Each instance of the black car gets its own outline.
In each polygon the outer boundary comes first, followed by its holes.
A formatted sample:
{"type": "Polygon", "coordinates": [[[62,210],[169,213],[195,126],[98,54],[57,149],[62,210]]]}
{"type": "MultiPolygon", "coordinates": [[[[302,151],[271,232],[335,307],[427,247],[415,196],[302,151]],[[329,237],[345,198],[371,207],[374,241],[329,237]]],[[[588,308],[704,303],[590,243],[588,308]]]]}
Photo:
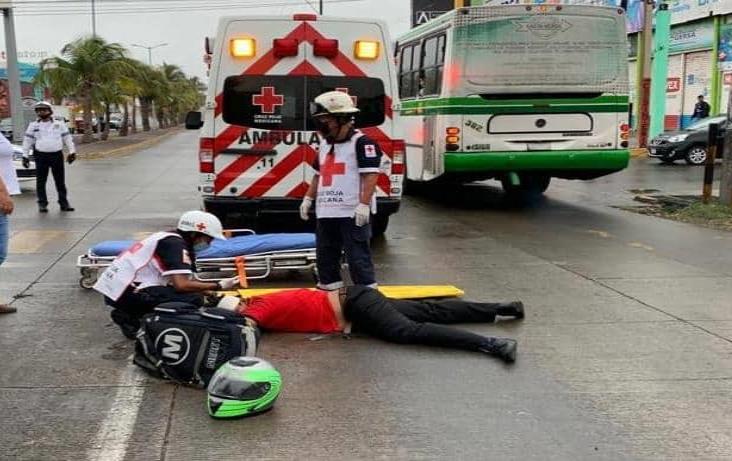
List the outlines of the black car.
{"type": "MultiPolygon", "coordinates": [[[[692,165],[701,165],[705,163],[707,156],[707,148],[709,132],[709,125],[713,123],[719,123],[722,136],[727,125],[726,116],[715,116],[699,120],[681,131],[665,132],[652,139],[648,146],[650,157],[658,158],[664,163],[672,163],[677,160],[683,160],[692,165]]],[[[721,159],[722,153],[718,148],[717,157],[721,159]]]]}

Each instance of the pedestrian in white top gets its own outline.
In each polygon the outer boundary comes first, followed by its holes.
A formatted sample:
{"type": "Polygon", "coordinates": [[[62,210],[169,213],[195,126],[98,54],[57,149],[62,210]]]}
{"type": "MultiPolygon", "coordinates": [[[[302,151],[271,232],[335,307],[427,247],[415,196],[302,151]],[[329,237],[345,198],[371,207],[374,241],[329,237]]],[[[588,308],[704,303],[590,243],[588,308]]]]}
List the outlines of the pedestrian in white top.
{"type": "Polygon", "coordinates": [[[39,211],[43,213],[48,212],[48,201],[46,193],[46,185],[49,169],[52,173],[58,196],[58,202],[62,211],[70,212],[75,210],[69,204],[65,182],[63,147],[65,143],[69,153],[66,160],[70,165],[76,160],[76,150],[67,126],[63,121],[55,121],[52,117],[52,107],[48,102],[37,102],[34,108],[39,120],[30,123],[26,131],[23,143],[24,166],[29,164],[30,149],[33,148],[35,160],[37,176],[36,188],[38,201],[39,211]]]}
{"type": "MultiPolygon", "coordinates": [[[[20,194],[20,190],[12,160],[13,156],[13,148],[9,141],[2,135],[0,135],[0,266],[7,257],[9,236],[9,222],[8,217],[12,212],[15,206],[10,196],[20,194]]],[[[16,312],[16,308],[0,303],[0,314],[16,312]]]]}

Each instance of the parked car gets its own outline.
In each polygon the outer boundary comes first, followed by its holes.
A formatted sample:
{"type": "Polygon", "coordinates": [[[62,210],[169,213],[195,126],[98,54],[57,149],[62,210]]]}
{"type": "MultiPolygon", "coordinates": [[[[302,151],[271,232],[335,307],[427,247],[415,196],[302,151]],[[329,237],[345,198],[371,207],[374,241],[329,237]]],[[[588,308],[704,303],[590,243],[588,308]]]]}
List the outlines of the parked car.
{"type": "Polygon", "coordinates": [[[120,130],[122,123],[123,120],[121,116],[114,114],[113,113],[110,117],[109,122],[110,129],[120,130]]]}
{"type": "MultiPolygon", "coordinates": [[[[83,134],[85,130],[85,125],[84,121],[83,114],[77,114],[74,119],[73,127],[70,131],[75,134],[83,134]]],[[[92,132],[96,134],[99,130],[99,125],[98,120],[96,116],[92,116],[92,132]]]]}
{"type": "Polygon", "coordinates": [[[30,156],[30,160],[31,160],[29,168],[25,168],[22,163],[22,159],[23,151],[21,147],[13,144],[13,164],[15,168],[18,180],[22,182],[27,181],[34,181],[36,177],[36,170],[34,161],[32,153],[30,156]]]}
{"type": "MultiPolygon", "coordinates": [[[[720,126],[720,134],[724,133],[727,125],[726,116],[715,116],[700,120],[681,130],[663,133],[652,139],[648,146],[650,157],[658,158],[661,162],[670,164],[682,159],[692,165],[701,165],[706,163],[709,131],[709,125],[717,122],[720,126]]],[[[722,152],[718,150],[717,157],[722,158],[722,152]]]]}

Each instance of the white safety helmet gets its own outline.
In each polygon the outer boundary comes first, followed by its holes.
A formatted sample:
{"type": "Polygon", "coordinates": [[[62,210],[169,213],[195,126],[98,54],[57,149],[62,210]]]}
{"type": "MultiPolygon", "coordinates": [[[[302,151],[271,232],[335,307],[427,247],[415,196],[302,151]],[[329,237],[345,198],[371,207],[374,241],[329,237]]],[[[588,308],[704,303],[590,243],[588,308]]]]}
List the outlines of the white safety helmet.
{"type": "Polygon", "coordinates": [[[355,106],[351,97],[347,93],[340,91],[329,91],[316,97],[310,108],[311,116],[315,117],[325,115],[345,115],[358,113],[359,109],[355,106]]]}
{"type": "Polygon", "coordinates": [[[213,214],[196,210],[185,212],[180,218],[177,227],[178,230],[185,232],[197,232],[211,237],[217,239],[225,240],[226,238],[223,233],[222,225],[219,219],[213,214]]]}
{"type": "Polygon", "coordinates": [[[40,109],[47,109],[53,113],[53,109],[51,104],[45,101],[38,101],[34,106],[34,111],[40,109]]]}

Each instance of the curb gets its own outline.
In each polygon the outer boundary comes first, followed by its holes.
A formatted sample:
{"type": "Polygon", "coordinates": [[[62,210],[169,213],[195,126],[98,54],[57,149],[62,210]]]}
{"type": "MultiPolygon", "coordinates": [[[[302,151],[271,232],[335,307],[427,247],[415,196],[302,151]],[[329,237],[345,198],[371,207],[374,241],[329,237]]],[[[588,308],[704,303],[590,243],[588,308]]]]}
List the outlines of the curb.
{"type": "Polygon", "coordinates": [[[635,158],[638,157],[647,156],[648,154],[648,149],[644,148],[633,148],[635,149],[630,149],[630,153],[631,157],[635,158]]]}
{"type": "Polygon", "coordinates": [[[94,152],[79,157],[82,159],[87,159],[91,160],[113,156],[121,155],[146,148],[156,144],[162,141],[173,134],[177,134],[180,130],[171,130],[171,131],[164,133],[153,138],[141,141],[125,146],[104,151],[94,152]]]}

